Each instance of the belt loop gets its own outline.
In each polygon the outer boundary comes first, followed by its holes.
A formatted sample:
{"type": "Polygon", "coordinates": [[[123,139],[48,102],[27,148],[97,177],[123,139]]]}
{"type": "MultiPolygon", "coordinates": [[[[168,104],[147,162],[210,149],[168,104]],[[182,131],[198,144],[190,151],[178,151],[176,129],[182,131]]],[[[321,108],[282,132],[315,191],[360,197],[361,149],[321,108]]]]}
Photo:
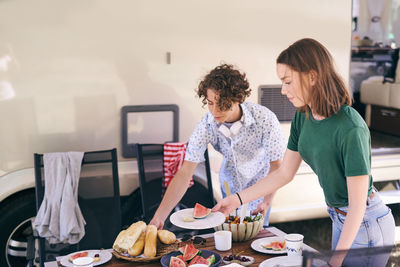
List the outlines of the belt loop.
{"type": "Polygon", "coordinates": [[[370,202],[373,198],[375,194],[375,192],[377,192],[375,188],[373,188],[372,192],[367,198],[367,202],[366,200],[367,207],[370,203],[370,202]]]}

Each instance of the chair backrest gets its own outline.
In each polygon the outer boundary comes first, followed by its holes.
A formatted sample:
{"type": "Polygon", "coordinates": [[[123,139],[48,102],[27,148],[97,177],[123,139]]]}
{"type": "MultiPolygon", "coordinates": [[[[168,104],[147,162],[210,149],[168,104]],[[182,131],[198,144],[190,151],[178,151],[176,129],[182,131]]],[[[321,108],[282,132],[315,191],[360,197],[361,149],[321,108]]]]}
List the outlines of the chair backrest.
{"type": "MultiPolygon", "coordinates": [[[[164,176],[163,169],[163,144],[137,144],[137,157],[138,169],[142,204],[143,218],[147,223],[151,220],[162,199],[162,180],[164,176]]],[[[205,160],[204,164],[199,164],[194,176],[199,176],[194,179],[194,185],[188,189],[184,196],[181,200],[177,207],[180,208],[193,208],[196,202],[208,207],[212,207],[215,203],[213,193],[212,181],[208,153],[206,149],[205,154],[205,160]]]]}
{"type": "MultiPolygon", "coordinates": [[[[118,165],[117,158],[117,150],[115,149],[108,150],[85,152],[82,161],[78,192],[78,202],[84,218],[86,222],[85,231],[85,235],[77,245],[69,245],[63,244],[51,245],[44,239],[39,237],[39,248],[41,264],[43,267],[43,262],[50,260],[54,260],[54,256],[64,255],[74,251],[85,249],[94,249],[107,248],[111,247],[113,242],[121,229],[121,211],[119,185],[118,165]]],[[[34,154],[35,179],[36,191],[36,209],[38,211],[43,200],[45,192],[43,154],[34,154]]]]}
{"type": "Polygon", "coordinates": [[[400,244],[393,246],[372,247],[366,248],[352,249],[344,251],[321,251],[317,252],[303,251],[303,262],[302,266],[322,266],[331,259],[333,255],[337,255],[340,257],[344,257],[344,262],[343,260],[342,266],[354,267],[375,267],[396,266],[400,261],[400,244]]]}

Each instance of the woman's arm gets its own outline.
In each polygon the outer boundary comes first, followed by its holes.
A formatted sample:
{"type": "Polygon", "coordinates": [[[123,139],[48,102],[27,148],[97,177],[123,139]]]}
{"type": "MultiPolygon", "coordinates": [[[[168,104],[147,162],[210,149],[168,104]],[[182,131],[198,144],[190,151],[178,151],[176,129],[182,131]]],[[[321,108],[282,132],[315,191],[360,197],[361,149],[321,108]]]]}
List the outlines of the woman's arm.
{"type": "Polygon", "coordinates": [[[182,198],[187,190],[190,182],[190,180],[194,173],[197,166],[197,163],[186,161],[184,161],[181,167],[170,182],[165,194],[158,208],[149,224],[155,225],[158,229],[162,229],[165,221],[171,211],[178,203],[182,198]]]}
{"type": "Polygon", "coordinates": [[[356,236],[366,209],[366,204],[368,192],[369,180],[369,175],[363,175],[361,176],[347,177],[347,181],[348,197],[349,203],[348,210],[341,234],[336,248],[334,250],[346,250],[350,248],[356,236]]]}
{"type": "MultiPolygon", "coordinates": [[[[287,149],[286,150],[282,163],[278,169],[269,174],[261,180],[252,186],[240,192],[239,193],[243,203],[247,203],[260,197],[274,193],[278,189],[291,181],[296,173],[301,163],[301,157],[298,152],[287,149]]],[[[234,194],[219,201],[212,211],[220,211],[226,215],[240,206],[240,201],[237,195],[234,194]]]]}
{"type": "MultiPolygon", "coordinates": [[[[350,249],[359,230],[366,208],[366,204],[368,192],[369,180],[369,175],[362,175],[358,176],[347,177],[347,181],[348,197],[349,202],[348,211],[346,217],[338,243],[335,250],[346,250],[350,249]]],[[[333,266],[340,266],[346,254],[342,253],[338,253],[331,259],[330,264],[333,266]]]]}

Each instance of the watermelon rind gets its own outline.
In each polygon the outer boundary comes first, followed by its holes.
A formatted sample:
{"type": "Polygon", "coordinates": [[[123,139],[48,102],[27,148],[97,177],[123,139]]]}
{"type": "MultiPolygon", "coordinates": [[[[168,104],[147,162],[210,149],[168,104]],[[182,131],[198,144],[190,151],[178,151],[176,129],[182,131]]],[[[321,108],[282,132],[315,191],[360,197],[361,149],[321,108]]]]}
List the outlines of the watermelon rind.
{"type": "Polygon", "coordinates": [[[183,260],[188,261],[194,258],[199,252],[199,250],[195,248],[193,244],[191,243],[190,243],[186,245],[183,256],[183,260]]]}
{"type": "Polygon", "coordinates": [[[169,267],[186,267],[186,263],[181,259],[177,257],[173,257],[173,255],[170,259],[169,267]]]}
{"type": "Polygon", "coordinates": [[[183,246],[182,246],[178,248],[179,252],[182,252],[180,253],[184,254],[185,249],[187,245],[183,246]]]}
{"type": "Polygon", "coordinates": [[[205,259],[208,261],[208,265],[210,266],[215,263],[215,261],[216,259],[214,254],[213,254],[207,258],[205,259]]]}
{"type": "Polygon", "coordinates": [[[195,264],[204,264],[209,265],[209,262],[204,258],[198,255],[196,256],[189,262],[188,266],[195,264]]]}
{"type": "Polygon", "coordinates": [[[202,205],[198,203],[196,203],[193,212],[193,218],[197,219],[201,219],[206,217],[211,213],[211,209],[207,208],[202,205]]]}

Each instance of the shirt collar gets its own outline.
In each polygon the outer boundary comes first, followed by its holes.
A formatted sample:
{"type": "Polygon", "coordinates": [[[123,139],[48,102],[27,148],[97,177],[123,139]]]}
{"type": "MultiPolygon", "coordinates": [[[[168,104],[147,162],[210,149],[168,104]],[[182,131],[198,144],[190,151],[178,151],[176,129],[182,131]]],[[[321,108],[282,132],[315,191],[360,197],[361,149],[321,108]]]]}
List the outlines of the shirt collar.
{"type": "MultiPolygon", "coordinates": [[[[255,120],[251,113],[248,109],[244,102],[243,104],[240,104],[243,113],[241,118],[240,120],[246,127],[254,123],[255,121],[255,120]]],[[[217,123],[211,113],[209,111],[208,123],[217,127],[221,124],[217,123]]]]}

